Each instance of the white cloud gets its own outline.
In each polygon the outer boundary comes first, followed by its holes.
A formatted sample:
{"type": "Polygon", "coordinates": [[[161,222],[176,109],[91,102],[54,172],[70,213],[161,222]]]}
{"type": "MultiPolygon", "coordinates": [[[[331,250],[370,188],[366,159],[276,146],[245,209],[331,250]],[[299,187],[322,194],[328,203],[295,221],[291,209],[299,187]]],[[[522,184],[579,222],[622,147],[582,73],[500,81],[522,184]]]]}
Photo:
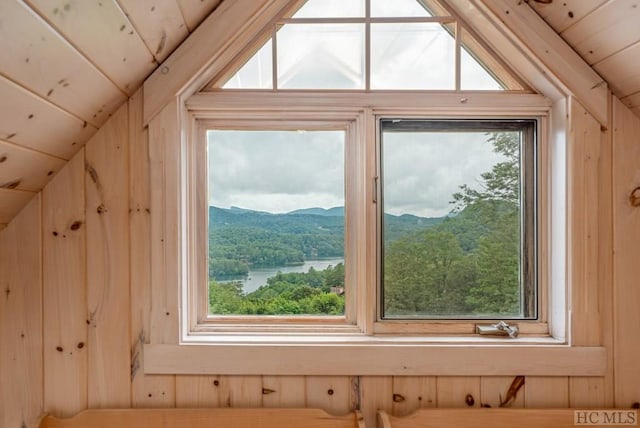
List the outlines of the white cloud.
{"type": "MultiPolygon", "coordinates": [[[[283,213],[302,208],[317,207],[329,208],[344,205],[344,131],[230,131],[226,130],[209,132],[209,204],[226,208],[233,206],[262,211],[283,213]]],[[[490,170],[492,165],[502,160],[502,156],[494,153],[485,133],[448,133],[386,132],[383,141],[384,162],[383,166],[385,211],[398,215],[406,213],[427,217],[446,215],[450,211],[452,196],[463,183],[477,188],[480,174],[490,170]]]]}
{"type": "Polygon", "coordinates": [[[286,212],[301,208],[316,207],[327,208],[344,205],[344,131],[224,131],[209,131],[208,155],[209,159],[209,204],[222,207],[237,206],[254,210],[274,212],[286,212]]]}

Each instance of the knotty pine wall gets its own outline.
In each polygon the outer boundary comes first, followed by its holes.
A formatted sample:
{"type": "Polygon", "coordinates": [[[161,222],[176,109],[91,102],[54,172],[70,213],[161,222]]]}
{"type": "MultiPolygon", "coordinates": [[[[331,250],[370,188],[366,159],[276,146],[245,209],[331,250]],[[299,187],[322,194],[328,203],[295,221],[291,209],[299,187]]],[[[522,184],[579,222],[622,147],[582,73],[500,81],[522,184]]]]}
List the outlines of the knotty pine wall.
{"type": "MultiPolygon", "coordinates": [[[[148,133],[142,126],[142,96],[137,92],[0,234],[0,426],[7,428],[31,426],[43,411],[65,417],[87,408],[126,407],[304,407],[317,407],[338,414],[357,408],[363,410],[368,426],[374,426],[377,408],[402,415],[420,407],[499,406],[514,378],[486,376],[461,377],[211,376],[144,375],[142,352],[149,335],[151,292],[152,257],[150,194],[161,187],[150,182],[148,133]]],[[[582,207],[598,220],[584,222],[584,239],[573,242],[584,246],[570,250],[584,259],[583,281],[594,283],[598,313],[574,317],[583,325],[576,330],[589,333],[591,315],[602,322],[594,341],[605,345],[610,353],[608,375],[602,378],[562,377],[526,377],[511,407],[628,407],[640,400],[640,310],[640,290],[634,274],[640,260],[640,208],[632,208],[628,195],[640,182],[640,120],[614,98],[612,129],[602,131],[594,119],[575,102],[571,102],[571,131],[574,143],[589,146],[575,162],[587,169],[584,182],[571,185],[590,187],[582,207]]],[[[588,335],[578,333],[577,339],[589,345],[588,335]]]]}

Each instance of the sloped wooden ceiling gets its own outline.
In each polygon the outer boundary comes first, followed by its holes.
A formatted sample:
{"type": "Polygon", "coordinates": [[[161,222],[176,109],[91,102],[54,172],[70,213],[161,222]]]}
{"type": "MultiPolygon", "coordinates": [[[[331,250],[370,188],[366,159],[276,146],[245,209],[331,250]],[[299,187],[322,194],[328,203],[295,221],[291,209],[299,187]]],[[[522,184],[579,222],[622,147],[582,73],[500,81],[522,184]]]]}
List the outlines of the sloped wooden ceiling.
{"type": "Polygon", "coordinates": [[[0,0],[0,227],[11,220],[15,215],[85,143],[121,104],[139,88],[145,80],[167,56],[224,0],[0,0]]]}
{"type": "Polygon", "coordinates": [[[607,81],[611,91],[640,118],[640,0],[529,0],[529,5],[603,78],[607,81]]]}
{"type": "MultiPolygon", "coordinates": [[[[223,0],[0,0],[0,228],[11,220],[19,211],[83,145],[109,117],[169,55],[223,0]]],[[[640,25],[640,0],[524,0],[553,28],[606,80],[616,95],[640,117],[640,25]]],[[[519,5],[523,0],[509,0],[519,5]]]]}

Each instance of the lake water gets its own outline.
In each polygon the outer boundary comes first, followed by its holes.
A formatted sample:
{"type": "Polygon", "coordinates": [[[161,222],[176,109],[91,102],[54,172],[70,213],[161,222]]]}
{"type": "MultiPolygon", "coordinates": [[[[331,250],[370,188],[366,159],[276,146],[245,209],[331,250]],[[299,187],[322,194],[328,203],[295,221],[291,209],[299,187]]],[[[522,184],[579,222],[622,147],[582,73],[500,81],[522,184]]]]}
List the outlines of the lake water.
{"type": "Polygon", "coordinates": [[[275,275],[279,272],[286,273],[306,273],[312,267],[316,270],[323,270],[330,266],[335,266],[339,263],[344,263],[344,258],[330,258],[332,259],[309,260],[300,265],[279,267],[260,268],[250,269],[247,277],[238,280],[243,283],[243,292],[248,293],[254,291],[260,287],[267,284],[267,279],[275,275]]]}

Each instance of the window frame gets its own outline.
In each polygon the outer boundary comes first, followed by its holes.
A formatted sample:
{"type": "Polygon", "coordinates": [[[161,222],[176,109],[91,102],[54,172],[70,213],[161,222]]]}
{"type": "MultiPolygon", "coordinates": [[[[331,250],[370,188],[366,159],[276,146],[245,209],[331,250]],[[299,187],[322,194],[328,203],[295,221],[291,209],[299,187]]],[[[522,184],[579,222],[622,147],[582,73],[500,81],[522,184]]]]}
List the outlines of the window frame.
{"type": "MultiPolygon", "coordinates": [[[[196,310],[195,323],[192,316],[192,332],[255,332],[256,328],[271,332],[291,332],[320,333],[328,331],[343,333],[347,332],[354,333],[358,332],[357,324],[356,303],[359,291],[355,284],[355,273],[350,259],[354,256],[346,250],[355,247],[355,233],[350,233],[346,225],[354,222],[351,209],[345,211],[345,284],[351,284],[346,289],[345,316],[285,316],[221,315],[210,314],[208,308],[208,279],[207,266],[201,252],[197,251],[190,256],[198,260],[197,284],[188,288],[189,301],[194,302],[188,310],[192,313],[196,310]]],[[[207,194],[207,157],[200,154],[206,153],[207,139],[207,131],[211,129],[256,130],[339,130],[345,133],[344,149],[345,165],[345,205],[355,205],[353,183],[352,172],[356,163],[354,150],[358,117],[350,113],[338,115],[320,111],[314,112],[274,112],[255,119],[255,112],[231,112],[235,119],[211,119],[199,120],[197,125],[198,131],[194,139],[197,165],[195,175],[191,177],[192,192],[197,195],[207,194]]],[[[195,220],[197,224],[196,247],[208,255],[208,230],[207,201],[199,197],[199,203],[195,210],[195,220]]]]}
{"type": "MultiPolygon", "coordinates": [[[[152,279],[149,343],[144,345],[144,370],[146,374],[241,375],[312,375],[507,376],[520,375],[543,376],[606,376],[608,349],[597,341],[584,342],[571,336],[581,327],[571,325],[575,313],[586,308],[587,303],[579,298],[589,291],[571,275],[579,265],[582,256],[569,251],[569,242],[581,238],[571,237],[582,212],[575,209],[573,201],[583,197],[583,188],[572,188],[572,180],[584,173],[575,163],[585,150],[570,132],[570,121],[577,120],[570,109],[573,100],[569,97],[553,101],[541,95],[456,93],[438,94],[300,94],[248,93],[230,94],[197,93],[168,104],[149,124],[151,191],[152,279]],[[222,333],[190,332],[185,308],[190,266],[186,261],[189,246],[188,191],[186,187],[188,142],[196,133],[197,121],[210,118],[229,119],[235,114],[229,110],[252,111],[258,115],[276,111],[302,112],[329,105],[338,113],[361,111],[355,107],[365,105],[364,112],[394,115],[408,115],[407,104],[412,102],[413,110],[425,115],[471,117],[476,116],[533,115],[546,117],[542,124],[540,156],[549,161],[548,171],[541,171],[541,197],[549,204],[542,210],[550,221],[545,238],[551,244],[541,263],[549,280],[549,334],[523,335],[515,339],[470,336],[465,329],[443,333],[441,322],[420,333],[404,334],[366,334],[222,333]],[[575,301],[569,312],[567,298],[575,301]]],[[[367,155],[366,167],[375,168],[375,155],[368,146],[360,145],[367,155]]],[[[367,235],[375,225],[375,214],[361,227],[367,235]]],[[[368,198],[374,196],[370,182],[363,193],[368,198]]],[[[370,294],[361,297],[367,303],[376,301],[370,294]]],[[[368,281],[375,277],[375,272],[364,272],[368,281]]],[[[363,116],[358,126],[369,129],[363,116]]],[[[372,325],[363,325],[363,331],[372,332],[372,325]]]]}
{"type": "MultiPolygon", "coordinates": [[[[206,263],[198,254],[209,254],[198,249],[206,248],[206,242],[192,242],[188,247],[187,263],[191,270],[199,270],[183,288],[184,300],[181,332],[183,342],[215,340],[217,336],[268,334],[296,337],[300,335],[348,335],[363,336],[416,334],[465,336],[474,341],[476,324],[493,322],[499,320],[382,320],[379,315],[378,210],[376,203],[378,188],[373,188],[378,176],[379,117],[396,117],[445,119],[458,118],[477,119],[536,118],[541,136],[546,125],[550,108],[546,99],[536,95],[504,94],[500,95],[472,94],[477,103],[471,107],[456,94],[434,94],[426,99],[402,92],[380,94],[364,93],[358,95],[336,92],[329,94],[301,91],[291,94],[273,93],[268,95],[269,102],[258,99],[261,92],[244,91],[238,92],[194,95],[187,103],[192,134],[186,138],[189,161],[185,166],[187,171],[197,172],[185,176],[190,200],[202,203],[195,211],[186,205],[186,217],[192,220],[187,235],[193,233],[206,237],[206,220],[194,213],[205,213],[202,185],[207,182],[200,177],[207,166],[202,164],[204,156],[197,156],[197,144],[202,148],[207,128],[214,124],[218,127],[235,128],[249,124],[253,126],[294,129],[298,126],[313,123],[333,127],[351,123],[348,140],[357,160],[351,168],[359,176],[348,176],[344,184],[359,190],[347,201],[356,207],[345,221],[345,233],[353,232],[345,246],[345,259],[350,259],[352,280],[356,285],[347,323],[313,317],[303,320],[298,317],[207,317],[206,284],[206,263]],[[211,100],[223,98],[225,108],[217,107],[211,100]],[[530,106],[522,106],[527,96],[532,102],[530,106]],[[403,108],[397,108],[393,103],[404,104],[403,108]],[[203,96],[208,99],[205,107],[202,102],[203,96]],[[193,281],[201,285],[194,290],[193,281]],[[519,109],[509,105],[517,102],[519,109]],[[457,98],[453,106],[451,95],[457,98]]],[[[539,274],[540,309],[538,320],[516,320],[522,333],[543,341],[550,338],[547,318],[548,286],[546,274],[542,268],[539,274]]],[[[539,150],[540,197],[544,197],[546,165],[539,150]]],[[[541,237],[546,236],[547,217],[541,212],[541,237]]],[[[545,239],[541,239],[539,248],[542,253],[548,253],[545,239]]],[[[352,164],[346,160],[345,169],[352,164]]]]}
{"type": "Polygon", "coordinates": [[[379,294],[379,311],[375,325],[383,332],[396,331],[382,325],[393,321],[406,326],[428,322],[449,321],[465,322],[471,321],[478,325],[484,322],[494,323],[500,320],[516,323],[526,322],[533,323],[546,321],[546,313],[541,317],[541,301],[546,299],[546,293],[539,283],[538,244],[541,243],[539,233],[539,179],[538,167],[544,163],[539,154],[538,136],[540,129],[538,118],[446,118],[401,117],[399,116],[387,117],[378,116],[376,120],[376,132],[379,155],[377,174],[379,178],[378,229],[378,285],[376,289],[379,294]],[[524,196],[520,200],[520,221],[521,255],[520,260],[523,272],[520,277],[522,287],[533,287],[532,306],[532,316],[507,316],[498,318],[483,316],[460,316],[390,317],[384,316],[384,200],[383,142],[382,137],[384,130],[383,122],[391,122],[391,127],[396,128],[396,132],[408,132],[412,131],[425,132],[443,130],[452,132],[470,130],[477,132],[485,132],[489,129],[499,131],[520,131],[522,138],[520,157],[521,191],[524,196]],[[420,122],[426,123],[422,129],[417,126],[420,122]]]}

